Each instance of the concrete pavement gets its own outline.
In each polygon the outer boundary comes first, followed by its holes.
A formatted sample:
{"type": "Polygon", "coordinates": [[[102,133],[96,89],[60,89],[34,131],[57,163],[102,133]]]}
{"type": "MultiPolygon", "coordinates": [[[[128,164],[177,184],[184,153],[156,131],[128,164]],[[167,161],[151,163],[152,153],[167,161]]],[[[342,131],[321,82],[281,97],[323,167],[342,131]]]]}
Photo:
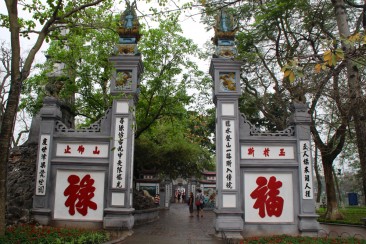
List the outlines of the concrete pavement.
{"type": "MultiPolygon", "coordinates": [[[[216,235],[214,228],[214,222],[215,214],[211,211],[204,211],[204,217],[189,217],[189,212],[187,204],[172,204],[169,210],[161,210],[159,214],[159,220],[155,222],[133,227],[133,231],[127,231],[121,232],[109,243],[134,244],[189,244],[213,244],[226,243],[222,238],[221,240],[221,235],[216,235]]],[[[358,226],[336,225],[320,224],[320,230],[318,234],[319,237],[323,237],[327,236],[332,238],[341,237],[343,238],[354,237],[362,239],[366,239],[366,227],[358,226]]]]}
{"type": "Polygon", "coordinates": [[[133,229],[133,234],[120,243],[133,244],[188,244],[209,244],[224,243],[221,239],[215,236],[214,221],[215,214],[211,211],[204,211],[204,217],[197,217],[195,214],[194,217],[189,217],[188,204],[180,203],[182,204],[172,204],[169,210],[162,210],[159,214],[159,220],[155,222],[146,224],[147,225],[135,226],[133,229]]]}

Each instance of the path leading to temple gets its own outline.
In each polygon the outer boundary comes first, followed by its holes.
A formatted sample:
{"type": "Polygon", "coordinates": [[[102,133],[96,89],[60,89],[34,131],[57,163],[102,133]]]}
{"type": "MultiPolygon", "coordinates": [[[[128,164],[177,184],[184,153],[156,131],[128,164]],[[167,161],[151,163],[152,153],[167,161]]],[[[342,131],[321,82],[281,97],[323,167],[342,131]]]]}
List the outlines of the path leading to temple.
{"type": "MultiPolygon", "coordinates": [[[[211,211],[204,211],[204,218],[198,217],[194,213],[194,217],[189,217],[188,205],[181,203],[183,204],[173,204],[170,206],[170,210],[161,210],[159,216],[159,220],[153,223],[149,223],[134,227],[132,231],[125,231],[124,234],[110,243],[131,244],[214,244],[225,243],[220,237],[215,235],[214,224],[215,214],[211,211]]],[[[329,236],[333,238],[340,237],[346,238],[357,236],[355,237],[366,239],[366,227],[362,227],[335,225],[330,225],[320,224],[320,230],[318,234],[319,237],[329,236]]]]}
{"type": "Polygon", "coordinates": [[[214,223],[215,214],[211,211],[204,211],[204,217],[197,217],[195,210],[194,217],[190,217],[189,214],[188,205],[183,203],[179,204],[178,203],[171,205],[169,210],[162,210],[159,215],[159,220],[155,222],[139,226],[135,226],[133,229],[133,234],[120,243],[135,244],[173,244],[188,244],[186,243],[195,244],[212,244],[225,243],[220,238],[215,236],[214,223]]]}

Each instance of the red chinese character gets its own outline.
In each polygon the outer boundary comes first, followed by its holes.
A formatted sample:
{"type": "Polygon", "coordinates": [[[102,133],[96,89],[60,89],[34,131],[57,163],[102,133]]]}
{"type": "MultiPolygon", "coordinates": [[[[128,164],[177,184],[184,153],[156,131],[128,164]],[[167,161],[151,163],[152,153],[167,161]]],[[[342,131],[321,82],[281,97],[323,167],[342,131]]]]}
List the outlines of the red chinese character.
{"type": "Polygon", "coordinates": [[[269,157],[269,150],[270,152],[269,148],[265,148],[263,152],[263,154],[265,157],[269,157]]]}
{"type": "Polygon", "coordinates": [[[279,156],[285,156],[285,152],[284,148],[280,148],[280,151],[279,156]]]}
{"type": "Polygon", "coordinates": [[[65,202],[65,206],[69,208],[69,214],[74,216],[75,212],[75,207],[78,212],[84,216],[86,216],[88,212],[88,208],[95,210],[97,209],[97,204],[91,200],[94,196],[95,187],[93,187],[94,181],[89,174],[88,174],[83,177],[82,181],[77,175],[70,175],[68,178],[69,185],[64,192],[64,196],[69,196],[65,202]]]}
{"type": "Polygon", "coordinates": [[[82,145],[80,145],[77,150],[80,154],[84,154],[83,153],[85,149],[86,148],[82,145]]]}
{"type": "Polygon", "coordinates": [[[64,154],[69,153],[71,153],[71,149],[70,151],[71,148],[68,144],[65,150],[64,149],[64,154]]]}
{"type": "Polygon", "coordinates": [[[262,219],[266,216],[265,211],[266,210],[269,217],[274,216],[278,217],[282,215],[284,201],[282,197],[278,196],[280,192],[278,189],[282,187],[282,181],[276,181],[276,177],[271,176],[267,185],[267,179],[262,176],[257,178],[256,182],[258,186],[250,195],[252,199],[257,199],[253,206],[255,209],[259,209],[259,215],[262,219]]]}
{"type": "Polygon", "coordinates": [[[255,153],[254,147],[250,147],[249,149],[248,147],[248,155],[252,155],[254,158],[254,151],[255,153]]]}
{"type": "Polygon", "coordinates": [[[100,154],[100,150],[98,150],[98,146],[95,146],[95,151],[94,149],[93,154],[100,154]]]}

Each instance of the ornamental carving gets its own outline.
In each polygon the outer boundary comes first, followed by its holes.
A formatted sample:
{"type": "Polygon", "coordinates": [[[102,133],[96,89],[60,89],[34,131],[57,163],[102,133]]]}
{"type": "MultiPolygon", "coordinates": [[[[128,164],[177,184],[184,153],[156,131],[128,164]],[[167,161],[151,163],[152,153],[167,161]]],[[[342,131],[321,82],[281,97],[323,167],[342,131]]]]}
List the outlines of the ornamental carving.
{"type": "Polygon", "coordinates": [[[214,35],[213,41],[215,45],[218,45],[218,40],[220,39],[233,40],[235,36],[236,31],[237,31],[236,27],[234,27],[234,19],[232,15],[226,10],[228,9],[222,9],[219,14],[216,18],[216,24],[214,27],[215,37],[214,35]]]}
{"type": "Polygon", "coordinates": [[[121,14],[120,23],[117,31],[118,31],[119,35],[121,38],[126,37],[132,37],[136,38],[135,42],[139,41],[139,40],[141,36],[139,30],[140,26],[135,10],[135,6],[136,2],[131,5],[129,1],[126,1],[126,10],[121,14]]]}

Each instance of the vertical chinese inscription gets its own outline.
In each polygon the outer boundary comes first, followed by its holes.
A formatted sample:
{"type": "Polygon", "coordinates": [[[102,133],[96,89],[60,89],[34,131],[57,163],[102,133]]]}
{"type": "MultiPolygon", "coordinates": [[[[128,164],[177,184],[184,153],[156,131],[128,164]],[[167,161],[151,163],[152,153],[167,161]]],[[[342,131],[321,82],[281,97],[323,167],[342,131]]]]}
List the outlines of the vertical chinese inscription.
{"type": "Polygon", "coordinates": [[[235,143],[234,124],[234,120],[223,120],[223,155],[223,189],[230,189],[234,190],[236,188],[235,183],[235,148],[235,143]]]}
{"type": "Polygon", "coordinates": [[[127,147],[128,125],[128,118],[122,118],[116,118],[115,134],[114,139],[114,147],[113,170],[113,177],[112,184],[113,188],[125,188],[125,184],[126,180],[125,178],[126,172],[127,147]]]}
{"type": "Polygon", "coordinates": [[[303,199],[313,199],[313,190],[312,171],[312,166],[310,154],[310,142],[308,141],[300,141],[300,159],[301,169],[302,185],[303,199]]]}
{"type": "Polygon", "coordinates": [[[36,190],[36,195],[45,195],[46,191],[47,175],[49,161],[50,143],[50,136],[48,135],[41,135],[39,148],[38,155],[38,160],[37,165],[38,165],[37,169],[36,190]]]}

